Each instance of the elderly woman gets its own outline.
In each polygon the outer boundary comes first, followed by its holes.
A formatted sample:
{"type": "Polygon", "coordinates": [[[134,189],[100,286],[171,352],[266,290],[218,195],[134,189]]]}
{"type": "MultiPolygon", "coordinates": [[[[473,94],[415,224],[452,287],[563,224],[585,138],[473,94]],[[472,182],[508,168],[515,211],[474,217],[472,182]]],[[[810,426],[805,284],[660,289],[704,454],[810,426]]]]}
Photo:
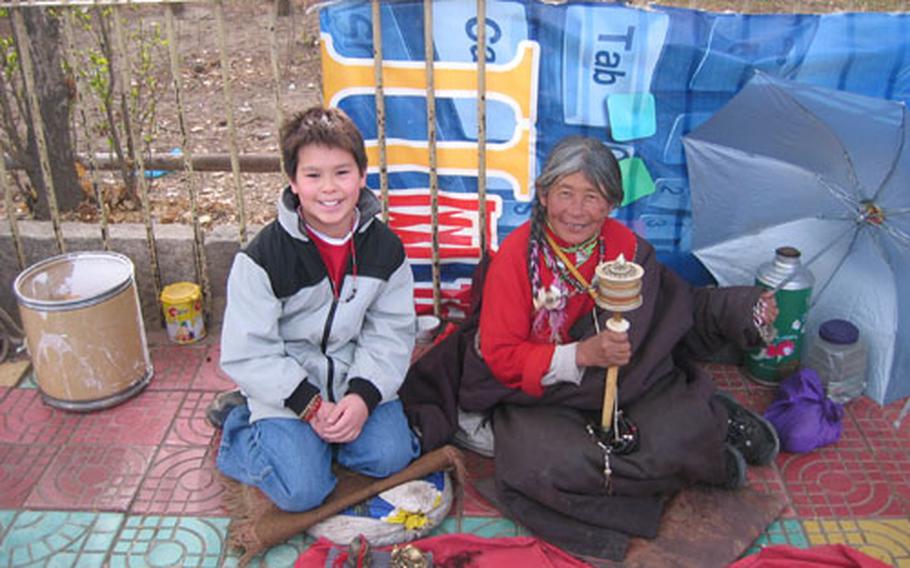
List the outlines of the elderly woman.
{"type": "Polygon", "coordinates": [[[655,536],[664,499],[692,482],[734,488],[744,485],[746,463],[767,464],[777,455],[776,433],[765,420],[716,391],[710,376],[691,363],[732,343],[743,349],[760,343],[759,327],[772,322],[778,312],[772,296],[752,287],[693,289],[656,260],[654,248],[609,215],[623,199],[620,169],[611,151],[596,139],[572,137],[554,147],[537,181],[531,219],[506,237],[486,272],[479,317],[463,325],[460,334],[413,366],[402,395],[411,423],[422,433],[425,451],[445,440],[452,399],[464,410],[491,412],[495,441],[495,474],[498,499],[512,516],[539,535],[574,552],[615,559],[623,557],[629,536],[655,536]],[[624,334],[608,330],[604,322],[612,315],[597,308],[589,292],[596,265],[621,255],[643,266],[643,306],[624,314],[632,326],[624,334]],[[619,365],[618,400],[626,442],[618,445],[598,434],[606,368],[619,365]],[[440,375],[448,375],[451,392],[438,387],[440,375]],[[430,388],[437,388],[435,405],[431,403],[430,388]]]}

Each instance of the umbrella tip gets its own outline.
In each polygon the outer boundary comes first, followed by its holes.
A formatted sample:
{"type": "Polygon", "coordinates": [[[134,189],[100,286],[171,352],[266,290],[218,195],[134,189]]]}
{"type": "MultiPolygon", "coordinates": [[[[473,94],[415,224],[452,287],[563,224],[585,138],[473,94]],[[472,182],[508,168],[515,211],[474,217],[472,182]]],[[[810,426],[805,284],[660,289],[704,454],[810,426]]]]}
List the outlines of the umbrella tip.
{"type": "Polygon", "coordinates": [[[873,225],[881,225],[885,220],[885,213],[883,209],[870,200],[860,202],[863,208],[862,215],[862,220],[873,225]]]}

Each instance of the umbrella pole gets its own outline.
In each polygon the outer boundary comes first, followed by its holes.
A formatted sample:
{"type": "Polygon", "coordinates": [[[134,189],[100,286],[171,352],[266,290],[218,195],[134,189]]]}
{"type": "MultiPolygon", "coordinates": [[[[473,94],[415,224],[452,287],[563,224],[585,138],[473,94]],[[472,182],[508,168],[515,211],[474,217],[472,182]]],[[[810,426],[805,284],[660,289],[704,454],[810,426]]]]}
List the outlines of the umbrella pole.
{"type": "Polygon", "coordinates": [[[899,429],[902,422],[910,412],[910,398],[908,398],[899,414],[898,418],[893,423],[895,428],[899,429]]]}

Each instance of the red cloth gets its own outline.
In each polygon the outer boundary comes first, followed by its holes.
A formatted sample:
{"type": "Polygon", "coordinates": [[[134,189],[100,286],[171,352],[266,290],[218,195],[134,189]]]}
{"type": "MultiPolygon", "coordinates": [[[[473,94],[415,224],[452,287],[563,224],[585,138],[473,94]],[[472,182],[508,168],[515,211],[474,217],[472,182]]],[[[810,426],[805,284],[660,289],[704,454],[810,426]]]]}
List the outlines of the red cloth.
{"type": "MultiPolygon", "coordinates": [[[[424,552],[432,552],[434,565],[470,566],[472,568],[499,568],[513,566],[541,568],[583,568],[591,566],[545,542],[531,537],[484,538],[468,534],[449,534],[412,541],[410,544],[424,552]]],[[[344,548],[325,539],[319,539],[299,557],[295,564],[295,568],[325,568],[329,551],[333,548],[344,548]]],[[[337,556],[334,565],[341,567],[348,557],[346,550],[337,556]]],[[[392,550],[391,546],[377,548],[377,550],[392,550]]]]}
{"type": "Polygon", "coordinates": [[[340,294],[341,284],[341,279],[343,278],[345,266],[350,255],[353,241],[353,236],[343,244],[337,245],[327,242],[321,238],[311,230],[307,228],[308,235],[313,241],[319,252],[333,286],[333,291],[336,297],[340,294]]]}
{"type": "MultiPolygon", "coordinates": [[[[507,386],[520,389],[533,396],[543,396],[541,380],[550,367],[555,345],[549,342],[549,329],[546,337],[535,336],[532,331],[534,312],[526,260],[530,229],[530,225],[527,221],[508,236],[491,262],[485,282],[480,321],[480,341],[483,358],[497,379],[507,386]]],[[[629,261],[636,257],[636,237],[629,229],[613,219],[607,219],[602,228],[606,260],[614,260],[621,252],[629,261]]],[[[594,302],[587,293],[581,293],[569,298],[565,311],[565,324],[559,331],[563,341],[568,341],[568,331],[578,318],[590,312],[594,302]]],[[[541,285],[548,287],[555,277],[541,260],[540,265],[541,285]]],[[[596,262],[587,261],[578,270],[590,281],[594,274],[596,262]]]]}
{"type": "Polygon", "coordinates": [[[728,568],[888,568],[889,565],[850,547],[842,544],[832,544],[803,549],[785,545],[779,545],[764,547],[759,553],[743,558],[732,564],[728,568]]]}

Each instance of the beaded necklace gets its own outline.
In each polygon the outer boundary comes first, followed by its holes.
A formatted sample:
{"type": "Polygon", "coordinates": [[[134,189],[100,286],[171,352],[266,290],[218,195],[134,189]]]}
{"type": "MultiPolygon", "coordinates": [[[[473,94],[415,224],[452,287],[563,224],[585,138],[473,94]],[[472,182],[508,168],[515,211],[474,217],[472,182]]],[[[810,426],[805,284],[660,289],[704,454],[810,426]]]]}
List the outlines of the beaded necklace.
{"type": "Polygon", "coordinates": [[[567,293],[567,298],[582,293],[593,293],[591,285],[578,270],[578,267],[583,266],[592,256],[594,245],[598,245],[598,262],[604,261],[605,253],[605,245],[602,235],[598,233],[586,242],[570,247],[579,250],[590,247],[590,251],[580,263],[574,264],[566,255],[567,249],[557,244],[550,234],[545,233],[547,246],[542,247],[544,261],[548,269],[571,290],[567,293]]]}
{"type": "MultiPolygon", "coordinates": [[[[596,233],[586,240],[580,243],[563,247],[554,241],[548,239],[549,244],[555,249],[558,248],[563,252],[567,254],[580,254],[583,259],[578,265],[583,264],[592,254],[597,243],[602,240],[600,233],[596,233]]],[[[555,231],[547,219],[546,226],[550,233],[555,234],[555,231]]]]}

